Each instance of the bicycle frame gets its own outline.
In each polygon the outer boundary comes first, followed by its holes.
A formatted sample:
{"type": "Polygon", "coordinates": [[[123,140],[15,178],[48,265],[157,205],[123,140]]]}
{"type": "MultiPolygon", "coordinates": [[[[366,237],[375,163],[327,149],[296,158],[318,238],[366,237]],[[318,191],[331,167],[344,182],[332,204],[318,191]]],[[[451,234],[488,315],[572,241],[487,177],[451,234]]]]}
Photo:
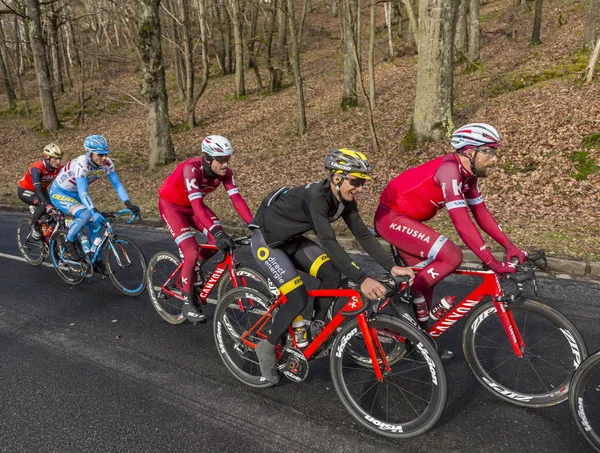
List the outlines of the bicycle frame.
{"type": "MultiPolygon", "coordinates": [[[[199,295],[200,300],[202,304],[206,304],[207,297],[226,271],[224,270],[228,270],[233,286],[237,288],[239,286],[237,280],[235,271],[236,263],[231,253],[226,253],[223,261],[219,263],[203,287],[199,295]]],[[[182,278],[180,273],[184,262],[181,262],[167,280],[161,287],[162,291],[172,297],[183,299],[181,281],[182,278]],[[168,283],[172,281],[176,275],[175,286],[179,291],[176,291],[169,288],[168,283]]],[[[209,249],[218,251],[218,247],[216,245],[208,244],[198,244],[199,249],[209,249]]],[[[243,280],[241,284],[246,284],[243,280]]]]}
{"type": "MultiPolygon", "coordinates": [[[[376,349],[379,353],[383,367],[386,372],[391,370],[375,329],[369,327],[365,310],[365,304],[358,292],[351,289],[327,289],[323,290],[308,290],[308,297],[348,297],[349,299],[344,306],[323,329],[319,334],[302,352],[306,359],[310,360],[325,341],[336,332],[337,328],[343,323],[348,316],[355,316],[358,322],[358,326],[364,339],[367,350],[373,364],[379,364],[376,349]],[[352,315],[353,312],[359,314],[352,315]]],[[[285,295],[281,295],[264,315],[247,331],[242,335],[241,340],[245,345],[251,348],[256,348],[256,344],[247,339],[252,333],[264,340],[267,336],[261,331],[268,321],[274,309],[287,302],[285,295]]],[[[380,367],[376,366],[373,370],[378,380],[383,380],[383,372],[380,367]]],[[[291,335],[294,347],[298,347],[291,326],[287,328],[291,335]]],[[[281,354],[281,349],[278,345],[277,350],[278,359],[281,354]]]]}
{"type": "MultiPolygon", "coordinates": [[[[498,275],[492,271],[457,269],[452,274],[474,276],[484,279],[474,290],[450,310],[432,326],[427,331],[430,336],[435,339],[439,337],[474,308],[486,297],[490,297],[493,302],[501,323],[517,357],[523,358],[522,349],[526,346],[520,334],[511,312],[507,310],[504,302],[498,300],[503,294],[503,292],[498,275]]],[[[418,272],[423,269],[420,267],[412,267],[413,271],[418,272]]]]}

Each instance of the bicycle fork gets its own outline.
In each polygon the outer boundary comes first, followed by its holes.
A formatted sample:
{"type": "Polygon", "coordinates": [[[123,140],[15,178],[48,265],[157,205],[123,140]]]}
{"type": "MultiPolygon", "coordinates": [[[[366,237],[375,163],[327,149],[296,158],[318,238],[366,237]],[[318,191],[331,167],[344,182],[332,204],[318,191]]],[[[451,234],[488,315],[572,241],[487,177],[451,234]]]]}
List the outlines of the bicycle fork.
{"type": "Polygon", "coordinates": [[[506,304],[497,300],[496,298],[493,298],[493,302],[502,325],[506,333],[515,354],[519,358],[524,358],[523,352],[525,345],[511,311],[506,309],[506,304]]]}
{"type": "Polygon", "coordinates": [[[376,329],[369,326],[368,323],[366,314],[364,313],[357,316],[358,325],[363,337],[363,339],[370,358],[373,365],[373,369],[376,376],[379,381],[383,381],[384,377],[383,372],[386,371],[391,372],[391,369],[387,360],[387,358],[380,341],[376,329]],[[381,358],[381,363],[384,371],[380,368],[377,353],[381,358]]]}

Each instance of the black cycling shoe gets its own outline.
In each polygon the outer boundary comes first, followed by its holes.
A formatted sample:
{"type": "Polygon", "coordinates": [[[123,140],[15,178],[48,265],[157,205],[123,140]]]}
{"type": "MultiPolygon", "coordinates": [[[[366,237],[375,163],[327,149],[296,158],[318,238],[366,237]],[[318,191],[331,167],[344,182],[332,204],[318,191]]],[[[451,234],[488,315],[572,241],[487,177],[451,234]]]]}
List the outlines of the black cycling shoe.
{"type": "Polygon", "coordinates": [[[39,228],[36,224],[32,224],[30,230],[30,236],[32,240],[38,241],[43,237],[39,228]]]}
{"type": "Polygon", "coordinates": [[[66,244],[66,250],[65,259],[71,261],[77,262],[81,260],[81,258],[78,253],[76,247],[75,243],[72,241],[66,241],[65,246],[66,244]]]}
{"type": "Polygon", "coordinates": [[[194,301],[193,293],[184,293],[184,303],[182,307],[182,316],[193,323],[205,323],[207,320],[206,316],[202,312],[201,308],[198,307],[194,301]]]}
{"type": "Polygon", "coordinates": [[[279,383],[280,377],[277,371],[276,346],[271,344],[266,339],[259,342],[256,347],[255,351],[259,361],[260,369],[262,376],[270,383],[274,384],[279,383]]]}

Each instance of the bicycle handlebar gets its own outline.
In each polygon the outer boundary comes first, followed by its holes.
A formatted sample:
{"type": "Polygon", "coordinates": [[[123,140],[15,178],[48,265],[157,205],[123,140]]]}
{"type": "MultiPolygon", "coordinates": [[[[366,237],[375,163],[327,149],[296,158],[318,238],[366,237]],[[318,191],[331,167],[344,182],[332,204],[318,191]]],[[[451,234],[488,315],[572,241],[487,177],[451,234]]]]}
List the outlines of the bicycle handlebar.
{"type": "Polygon", "coordinates": [[[363,304],[361,308],[351,311],[341,312],[345,316],[356,316],[366,311],[373,306],[374,302],[377,303],[390,297],[399,292],[402,283],[407,283],[410,281],[410,277],[406,276],[392,276],[388,274],[376,278],[376,280],[383,284],[387,291],[385,297],[372,300],[363,295],[363,304]]]}

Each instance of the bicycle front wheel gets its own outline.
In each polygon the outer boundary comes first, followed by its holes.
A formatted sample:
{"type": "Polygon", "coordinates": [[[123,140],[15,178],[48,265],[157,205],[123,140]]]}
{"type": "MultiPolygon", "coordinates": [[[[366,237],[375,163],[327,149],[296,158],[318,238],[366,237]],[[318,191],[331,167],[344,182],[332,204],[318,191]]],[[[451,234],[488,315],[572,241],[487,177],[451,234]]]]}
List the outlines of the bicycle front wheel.
{"type": "Polygon", "coordinates": [[[583,363],[576,371],[571,379],[569,395],[569,401],[571,412],[578,428],[589,443],[600,453],[600,351],[598,351],[583,362],[583,363]]]}
{"type": "Polygon", "coordinates": [[[116,288],[124,294],[130,296],[138,296],[143,292],[146,286],[146,260],[142,251],[133,240],[125,236],[117,235],[114,239],[110,239],[105,243],[102,255],[105,264],[110,278],[116,288]]]}
{"type": "Polygon", "coordinates": [[[156,254],[151,258],[148,264],[147,279],[148,290],[153,306],[159,315],[166,321],[171,324],[180,324],[186,321],[182,314],[183,297],[181,288],[177,286],[177,281],[181,272],[174,273],[180,265],[180,259],[172,253],[164,251],[156,254]],[[181,298],[176,297],[171,294],[179,294],[181,298]]]}
{"type": "MultiPolygon", "coordinates": [[[[85,278],[81,269],[73,269],[62,260],[66,253],[66,240],[67,232],[63,230],[55,230],[52,235],[50,241],[50,255],[54,267],[61,279],[71,285],[79,285],[85,278]]],[[[79,247],[78,242],[76,247],[79,247]]],[[[79,251],[81,255],[81,250],[79,250],[79,251]]]]}
{"type": "Polygon", "coordinates": [[[336,336],[331,352],[330,362],[333,384],[343,405],[360,424],[381,435],[393,438],[407,438],[423,434],[434,426],[443,412],[447,398],[447,380],[441,360],[434,347],[424,334],[406,323],[387,315],[381,315],[373,321],[369,321],[370,329],[376,329],[379,338],[382,332],[404,344],[403,358],[389,363],[390,371],[383,370],[383,380],[378,380],[372,367],[357,366],[347,353],[348,347],[358,351],[360,343],[366,351],[365,343],[356,319],[349,321],[336,336]]]}
{"type": "Polygon", "coordinates": [[[507,312],[513,316],[518,331],[524,343],[522,350],[523,358],[517,357],[497,314],[493,302],[487,302],[478,307],[469,318],[463,330],[463,350],[465,358],[477,380],[487,389],[498,397],[513,404],[526,407],[542,407],[555,405],[568,399],[569,382],[574,371],[587,356],[587,348],[583,338],[576,328],[564,315],[544,304],[531,300],[511,302],[507,307],[507,312]]]}
{"type": "Polygon", "coordinates": [[[19,250],[22,255],[29,264],[35,266],[39,266],[43,261],[45,257],[44,248],[45,250],[45,243],[41,239],[37,241],[31,238],[30,234],[31,228],[31,219],[22,219],[18,224],[16,237],[19,250]]]}
{"type": "MultiPolygon", "coordinates": [[[[265,388],[273,385],[262,377],[255,349],[245,344],[242,340],[242,336],[252,328],[266,313],[271,305],[270,299],[260,292],[250,288],[241,287],[230,290],[219,300],[216,310],[213,323],[214,336],[218,352],[225,365],[236,378],[247,385],[256,388],[265,388]]],[[[272,317],[268,316],[260,332],[253,331],[247,336],[247,340],[255,344],[265,337],[272,324],[272,317]]]]}

